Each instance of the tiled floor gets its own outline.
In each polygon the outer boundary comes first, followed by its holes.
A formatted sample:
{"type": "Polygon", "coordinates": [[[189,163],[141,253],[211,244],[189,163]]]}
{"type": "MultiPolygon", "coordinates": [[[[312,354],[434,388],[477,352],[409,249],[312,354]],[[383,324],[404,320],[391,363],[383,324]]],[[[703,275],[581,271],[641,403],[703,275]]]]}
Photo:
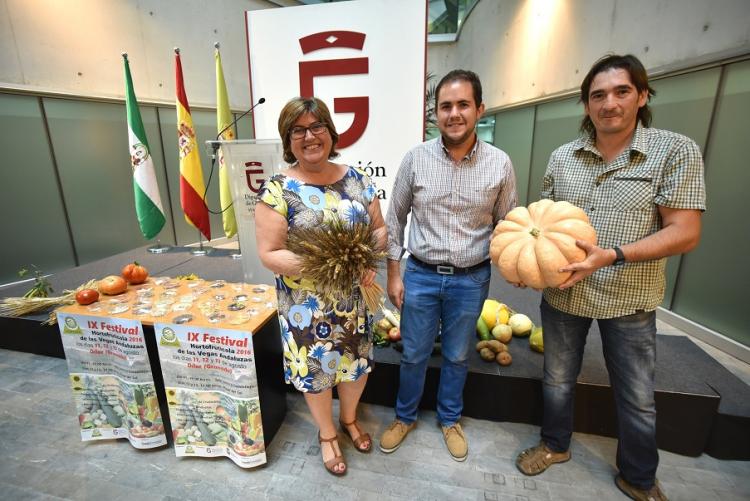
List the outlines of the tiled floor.
{"type": "MultiPolygon", "coordinates": [[[[388,456],[375,449],[369,456],[358,453],[342,438],[341,443],[349,465],[349,474],[337,479],[323,469],[316,440],[316,429],[300,395],[288,394],[289,413],[268,451],[269,465],[246,472],[226,459],[177,459],[171,450],[138,451],[125,442],[80,442],[64,360],[0,350],[0,499],[151,500],[167,499],[182,500],[352,500],[421,499],[454,500],[554,500],[625,499],[613,485],[616,440],[575,433],[572,460],[531,479],[520,474],[514,466],[514,457],[523,448],[538,441],[538,428],[530,425],[492,422],[467,418],[462,421],[471,446],[467,462],[455,463],[446,452],[433,412],[423,412],[419,425],[400,449],[388,456]]],[[[720,461],[706,455],[694,459],[662,451],[658,477],[672,500],[750,500],[750,462],[720,461]]],[[[392,418],[392,408],[362,404],[360,421],[376,438],[392,418]]],[[[747,365],[738,362],[732,370],[747,378],[750,372],[747,365]]]]}

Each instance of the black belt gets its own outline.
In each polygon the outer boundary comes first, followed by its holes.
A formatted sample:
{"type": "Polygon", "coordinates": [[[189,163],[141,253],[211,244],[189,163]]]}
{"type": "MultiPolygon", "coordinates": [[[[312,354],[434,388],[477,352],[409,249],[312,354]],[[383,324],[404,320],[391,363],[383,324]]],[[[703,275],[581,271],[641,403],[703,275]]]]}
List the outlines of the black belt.
{"type": "Polygon", "coordinates": [[[413,260],[414,263],[424,268],[435,272],[439,274],[450,275],[457,274],[470,273],[483,267],[489,264],[490,260],[488,259],[472,266],[463,268],[454,266],[449,264],[431,264],[423,262],[411,254],[409,259],[413,260]]]}

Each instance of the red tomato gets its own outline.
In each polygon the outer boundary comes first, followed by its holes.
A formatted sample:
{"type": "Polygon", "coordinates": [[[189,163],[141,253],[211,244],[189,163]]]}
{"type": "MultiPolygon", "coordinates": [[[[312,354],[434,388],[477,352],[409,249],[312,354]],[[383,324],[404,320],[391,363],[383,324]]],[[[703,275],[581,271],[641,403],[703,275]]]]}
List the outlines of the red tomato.
{"type": "Polygon", "coordinates": [[[81,305],[88,305],[95,302],[99,299],[99,294],[96,290],[92,289],[82,289],[76,293],[75,300],[81,305]]]}
{"type": "Polygon", "coordinates": [[[392,327],[388,332],[388,337],[391,342],[395,342],[401,340],[400,330],[399,327],[392,327]]]}
{"type": "Polygon", "coordinates": [[[136,261],[125,266],[122,270],[121,274],[124,279],[130,284],[140,284],[146,281],[149,275],[148,271],[145,267],[140,265],[136,261]]]}

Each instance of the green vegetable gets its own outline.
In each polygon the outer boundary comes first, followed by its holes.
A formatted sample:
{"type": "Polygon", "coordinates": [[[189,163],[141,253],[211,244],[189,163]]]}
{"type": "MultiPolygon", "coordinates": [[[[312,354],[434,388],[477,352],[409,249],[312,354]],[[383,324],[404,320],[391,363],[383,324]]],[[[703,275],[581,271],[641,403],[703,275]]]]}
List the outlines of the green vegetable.
{"type": "MultiPolygon", "coordinates": [[[[41,298],[48,297],[51,292],[53,292],[51,285],[41,271],[32,264],[31,267],[34,268],[34,284],[31,289],[24,294],[23,298],[41,298]]],[[[23,277],[29,274],[30,270],[24,268],[18,271],[18,277],[23,277]]]]}
{"type": "Polygon", "coordinates": [[[478,336],[481,340],[490,340],[494,339],[491,334],[484,320],[480,317],[478,317],[476,325],[476,329],[478,336]]]}
{"type": "Polygon", "coordinates": [[[143,406],[144,404],[144,396],[143,392],[140,388],[136,388],[134,391],[134,397],[136,402],[138,406],[143,406]]]}
{"type": "Polygon", "coordinates": [[[190,407],[190,411],[192,414],[193,420],[195,421],[198,428],[201,433],[201,440],[209,446],[212,446],[216,444],[216,440],[214,436],[204,421],[202,413],[198,410],[194,408],[190,407]]]}
{"type": "Polygon", "coordinates": [[[378,347],[384,347],[389,345],[389,341],[387,338],[383,337],[375,337],[373,340],[373,344],[378,347]]]}
{"type": "Polygon", "coordinates": [[[535,326],[532,330],[532,332],[529,338],[529,344],[531,349],[540,353],[544,353],[543,332],[542,327],[537,327],[535,326]]]}
{"type": "Polygon", "coordinates": [[[122,421],[120,417],[109,404],[103,396],[100,391],[96,391],[95,395],[101,409],[104,413],[107,419],[107,422],[113,426],[111,427],[118,428],[122,425],[122,421]]]}
{"type": "Polygon", "coordinates": [[[211,423],[207,425],[209,430],[210,430],[213,435],[217,436],[226,430],[218,423],[211,423]]]}

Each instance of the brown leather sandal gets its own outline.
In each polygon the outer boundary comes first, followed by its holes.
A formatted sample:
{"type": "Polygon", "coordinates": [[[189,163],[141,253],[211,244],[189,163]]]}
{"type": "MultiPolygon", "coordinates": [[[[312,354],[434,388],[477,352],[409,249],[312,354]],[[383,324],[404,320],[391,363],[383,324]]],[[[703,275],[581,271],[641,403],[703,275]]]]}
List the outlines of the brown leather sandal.
{"type": "Polygon", "coordinates": [[[362,453],[367,453],[371,452],[372,448],[372,440],[369,434],[362,431],[362,430],[358,424],[357,418],[351,422],[347,423],[340,421],[341,426],[343,430],[351,440],[354,445],[356,450],[362,453]],[[349,426],[354,426],[359,433],[359,435],[355,440],[352,435],[347,428],[349,426]],[[365,448],[361,448],[361,444],[369,440],[369,445],[365,448]]]}
{"type": "Polygon", "coordinates": [[[334,455],[338,449],[338,455],[328,461],[324,461],[324,465],[327,471],[333,475],[337,476],[341,476],[345,475],[348,469],[345,461],[337,441],[338,436],[326,439],[321,438],[320,432],[318,432],[318,440],[321,447],[321,456],[322,454],[322,443],[329,443],[334,455]],[[335,466],[344,463],[344,470],[342,471],[333,470],[335,466]]]}

